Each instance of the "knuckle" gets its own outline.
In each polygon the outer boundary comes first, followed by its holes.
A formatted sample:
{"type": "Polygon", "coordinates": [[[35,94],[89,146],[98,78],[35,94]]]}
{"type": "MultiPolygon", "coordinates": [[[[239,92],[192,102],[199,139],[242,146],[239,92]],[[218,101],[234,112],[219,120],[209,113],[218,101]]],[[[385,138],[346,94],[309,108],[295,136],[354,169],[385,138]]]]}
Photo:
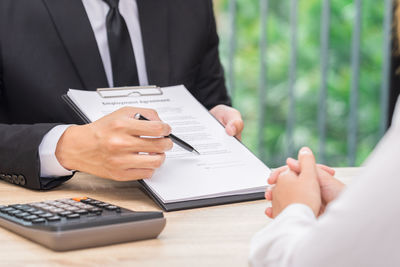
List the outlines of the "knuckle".
{"type": "Polygon", "coordinates": [[[110,124],[110,127],[115,130],[120,130],[126,127],[125,121],[124,121],[120,119],[115,119],[117,120],[113,120],[110,124]]]}
{"type": "Polygon", "coordinates": [[[150,118],[155,119],[159,119],[159,117],[157,111],[153,109],[143,108],[142,111],[147,116],[150,118]]]}
{"type": "Polygon", "coordinates": [[[168,151],[172,149],[173,147],[173,143],[171,139],[169,138],[165,138],[162,140],[162,144],[161,147],[163,152],[166,151],[168,151]]]}
{"type": "Polygon", "coordinates": [[[121,149],[125,145],[123,141],[120,138],[116,137],[110,137],[106,142],[106,149],[109,151],[113,151],[121,149]]]}
{"type": "Polygon", "coordinates": [[[160,123],[162,122],[158,123],[154,123],[153,127],[153,131],[155,135],[160,136],[165,136],[169,134],[171,129],[169,125],[164,123],[160,123]]]}
{"type": "Polygon", "coordinates": [[[161,167],[164,161],[164,157],[160,155],[156,155],[158,156],[152,156],[152,158],[150,162],[151,166],[155,168],[157,168],[161,167]]]}

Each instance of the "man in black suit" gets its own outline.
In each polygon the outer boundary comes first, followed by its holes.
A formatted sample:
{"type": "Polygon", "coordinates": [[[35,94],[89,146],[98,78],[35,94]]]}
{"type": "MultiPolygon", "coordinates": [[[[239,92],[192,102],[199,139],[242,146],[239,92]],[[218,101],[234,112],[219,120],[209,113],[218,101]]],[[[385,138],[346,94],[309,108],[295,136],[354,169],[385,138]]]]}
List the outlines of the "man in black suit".
{"type": "Polygon", "coordinates": [[[224,83],[223,71],[219,59],[217,34],[211,0],[0,0],[0,178],[14,184],[34,189],[50,189],[69,179],[73,170],[83,171],[114,180],[132,180],[150,177],[155,169],[161,165],[165,156],[164,152],[172,147],[171,140],[163,138],[147,139],[139,136],[166,136],[170,131],[170,127],[159,121],[148,122],[133,120],[132,115],[139,111],[154,120],[158,118],[154,111],[131,108],[125,108],[107,116],[94,123],[81,125],[60,98],[70,88],[91,90],[112,86],[155,84],[161,86],[184,84],[197,99],[220,121],[225,125],[228,134],[239,136],[243,128],[240,113],[231,107],[224,83]],[[148,152],[147,156],[137,152],[148,152]]]}

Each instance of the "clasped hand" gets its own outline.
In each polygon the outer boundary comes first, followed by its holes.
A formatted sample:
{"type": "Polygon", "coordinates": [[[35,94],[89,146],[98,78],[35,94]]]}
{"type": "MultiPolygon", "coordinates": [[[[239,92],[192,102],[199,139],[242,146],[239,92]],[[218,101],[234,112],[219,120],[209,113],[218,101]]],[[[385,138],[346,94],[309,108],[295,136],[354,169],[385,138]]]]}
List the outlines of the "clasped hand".
{"type": "Polygon", "coordinates": [[[338,196],[345,185],[334,177],[335,171],[329,167],[324,165],[316,164],[314,156],[312,152],[309,148],[305,147],[299,151],[298,160],[290,158],[287,161],[287,166],[280,167],[274,171],[268,179],[268,183],[274,186],[265,192],[265,198],[272,202],[272,207],[267,208],[265,212],[268,217],[273,218],[277,216],[289,205],[297,203],[304,204],[310,207],[316,216],[321,215],[324,211],[327,204],[328,204],[338,196]]]}

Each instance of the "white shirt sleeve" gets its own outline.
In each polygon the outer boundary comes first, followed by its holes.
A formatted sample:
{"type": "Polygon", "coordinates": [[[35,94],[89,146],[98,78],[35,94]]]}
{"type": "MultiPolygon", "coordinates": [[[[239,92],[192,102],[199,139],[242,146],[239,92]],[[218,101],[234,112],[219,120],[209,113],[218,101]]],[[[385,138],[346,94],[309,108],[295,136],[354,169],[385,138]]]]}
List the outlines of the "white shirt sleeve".
{"type": "Polygon", "coordinates": [[[65,169],[58,161],[55,154],[56,148],[59,140],[67,128],[68,128],[72,125],[60,125],[55,127],[46,134],[43,139],[39,147],[40,169],[40,173],[41,177],[59,177],[72,175],[72,171],[65,169]]]}
{"type": "Polygon", "coordinates": [[[328,206],[324,214],[316,221],[310,210],[301,205],[292,205],[288,207],[269,225],[255,236],[251,243],[250,263],[256,266],[288,266],[305,267],[322,266],[326,267],[367,266],[400,266],[400,253],[398,253],[398,246],[400,238],[400,171],[399,167],[400,153],[400,125],[395,123],[371,155],[360,177],[354,182],[333,202],[328,206]]]}
{"type": "Polygon", "coordinates": [[[296,248],[297,239],[299,241],[316,222],[316,218],[311,208],[303,204],[292,204],[284,210],[266,227],[254,236],[252,243],[250,254],[250,259],[251,265],[256,267],[261,266],[289,266],[292,250],[296,248]]]}

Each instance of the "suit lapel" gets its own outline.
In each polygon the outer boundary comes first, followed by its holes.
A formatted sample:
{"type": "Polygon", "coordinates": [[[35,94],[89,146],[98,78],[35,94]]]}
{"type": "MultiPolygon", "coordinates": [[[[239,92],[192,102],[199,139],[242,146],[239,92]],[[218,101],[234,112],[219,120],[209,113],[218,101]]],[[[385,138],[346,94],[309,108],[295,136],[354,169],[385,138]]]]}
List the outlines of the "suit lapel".
{"type": "Polygon", "coordinates": [[[61,39],[64,44],[66,49],[81,80],[84,87],[91,90],[101,87],[108,87],[108,84],[103,64],[89,19],[88,18],[81,0],[43,0],[48,9],[51,17],[61,39]]]}
{"type": "Polygon", "coordinates": [[[170,63],[168,31],[169,31],[168,18],[168,0],[137,0],[138,9],[141,28],[146,64],[149,83],[153,85],[164,86],[168,86],[170,81],[170,63]]]}

